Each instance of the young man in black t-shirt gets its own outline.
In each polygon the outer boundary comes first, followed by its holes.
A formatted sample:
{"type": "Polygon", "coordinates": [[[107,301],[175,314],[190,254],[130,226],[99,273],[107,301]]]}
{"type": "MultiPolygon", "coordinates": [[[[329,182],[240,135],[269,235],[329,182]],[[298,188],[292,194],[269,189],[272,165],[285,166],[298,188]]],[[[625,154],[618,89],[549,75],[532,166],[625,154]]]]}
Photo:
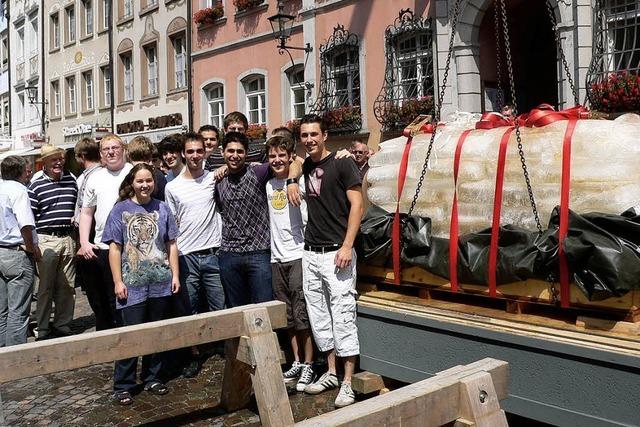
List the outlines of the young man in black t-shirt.
{"type": "Polygon", "coordinates": [[[353,245],[358,232],[363,211],[360,174],[352,158],[338,159],[326,149],[327,131],[321,118],[316,115],[307,115],[301,121],[300,136],[309,156],[304,162],[303,171],[305,178],[308,216],[303,257],[303,287],[313,334],[319,350],[327,353],[328,371],[317,382],[307,385],[305,392],[315,394],[338,386],[336,372],[336,356],[341,357],[344,363],[344,379],[335,403],[336,407],[348,406],[354,402],[354,394],[351,388],[351,379],[359,349],[356,321],[356,257],[353,245]]]}

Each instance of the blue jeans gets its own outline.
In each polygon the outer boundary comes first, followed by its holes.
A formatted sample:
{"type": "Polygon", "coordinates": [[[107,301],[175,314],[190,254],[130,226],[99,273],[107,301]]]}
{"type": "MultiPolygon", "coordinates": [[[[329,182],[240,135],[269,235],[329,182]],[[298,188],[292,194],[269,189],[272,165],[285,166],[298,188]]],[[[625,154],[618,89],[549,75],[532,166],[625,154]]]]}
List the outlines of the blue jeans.
{"type": "Polygon", "coordinates": [[[234,307],[254,303],[264,302],[273,300],[272,283],[272,275],[270,261],[270,250],[258,251],[241,253],[229,252],[219,252],[220,269],[222,281],[227,299],[227,303],[229,307],[234,307]]]}
{"type": "Polygon", "coordinates": [[[27,342],[27,331],[34,278],[34,264],[25,252],[12,249],[0,248],[0,347],[15,345],[27,342]]]}
{"type": "MultiPolygon", "coordinates": [[[[119,317],[119,326],[126,326],[135,325],[147,322],[162,320],[166,318],[169,311],[170,297],[162,297],[160,298],[150,298],[143,302],[117,310],[119,317]]],[[[132,358],[119,360],[115,362],[114,373],[114,392],[126,391],[131,392],[137,387],[136,375],[138,359],[136,356],[132,358]]],[[[164,353],[157,353],[143,356],[140,377],[144,384],[148,384],[157,381],[161,381],[160,375],[163,367],[164,357],[164,353]]]]}
{"type": "Polygon", "coordinates": [[[204,311],[214,311],[223,309],[225,304],[225,297],[220,275],[220,270],[218,257],[215,253],[215,248],[207,252],[202,251],[179,256],[179,262],[180,278],[181,286],[187,288],[191,311],[189,314],[195,314],[202,311],[201,309],[204,304],[204,300],[206,300],[206,307],[204,311]]]}

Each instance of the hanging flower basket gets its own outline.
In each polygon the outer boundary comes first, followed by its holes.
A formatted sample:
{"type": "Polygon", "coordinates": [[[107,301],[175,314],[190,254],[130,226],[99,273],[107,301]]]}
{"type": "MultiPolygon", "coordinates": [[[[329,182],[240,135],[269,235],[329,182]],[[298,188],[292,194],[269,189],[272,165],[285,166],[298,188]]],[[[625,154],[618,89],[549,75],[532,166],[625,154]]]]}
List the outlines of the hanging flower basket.
{"type": "Polygon", "coordinates": [[[640,76],[636,73],[630,73],[624,71],[616,73],[610,74],[607,79],[601,82],[592,83],[589,88],[589,97],[592,109],[609,113],[614,113],[640,111],[640,76]]]}
{"type": "Polygon", "coordinates": [[[425,115],[433,114],[433,109],[434,105],[433,98],[431,95],[422,97],[406,100],[400,105],[396,103],[389,103],[385,105],[381,115],[383,128],[387,130],[398,129],[402,129],[412,122],[417,116],[422,114],[425,115]]]}
{"type": "Polygon", "coordinates": [[[266,125],[258,124],[250,124],[247,130],[246,135],[250,140],[255,141],[262,141],[266,139],[267,129],[266,125]]]}
{"type": "Polygon", "coordinates": [[[254,8],[264,3],[264,0],[234,0],[233,3],[236,8],[238,13],[246,11],[254,8]]]}
{"type": "Polygon", "coordinates": [[[338,108],[325,111],[322,115],[322,117],[329,131],[335,133],[348,133],[355,132],[361,129],[362,125],[362,121],[360,107],[352,106],[346,106],[338,108]]]}
{"type": "Polygon", "coordinates": [[[216,21],[224,16],[224,9],[222,3],[217,3],[216,5],[210,8],[205,8],[198,11],[193,15],[193,19],[196,24],[201,26],[215,23],[216,21]]]}

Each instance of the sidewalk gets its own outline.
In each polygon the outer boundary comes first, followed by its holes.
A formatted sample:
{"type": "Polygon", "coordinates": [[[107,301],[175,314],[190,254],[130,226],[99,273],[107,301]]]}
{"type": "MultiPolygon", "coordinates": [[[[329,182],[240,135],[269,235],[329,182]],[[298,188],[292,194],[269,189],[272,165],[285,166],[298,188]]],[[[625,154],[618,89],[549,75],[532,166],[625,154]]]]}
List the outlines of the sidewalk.
{"type": "MultiPolygon", "coordinates": [[[[224,361],[220,356],[212,356],[206,362],[197,378],[191,379],[179,378],[169,382],[170,393],[165,396],[156,396],[143,392],[135,396],[133,405],[126,407],[118,406],[111,401],[113,364],[103,364],[81,369],[16,381],[0,386],[6,421],[11,426],[67,426],[71,425],[94,426],[132,426],[136,425],[171,426],[260,426],[256,406],[233,413],[226,414],[217,407],[221,390],[224,361]]],[[[333,410],[337,389],[315,396],[296,393],[290,394],[290,400],[295,420],[299,421],[333,410]]],[[[75,317],[72,328],[75,334],[94,330],[94,319],[85,297],[78,288],[75,317]]]]}

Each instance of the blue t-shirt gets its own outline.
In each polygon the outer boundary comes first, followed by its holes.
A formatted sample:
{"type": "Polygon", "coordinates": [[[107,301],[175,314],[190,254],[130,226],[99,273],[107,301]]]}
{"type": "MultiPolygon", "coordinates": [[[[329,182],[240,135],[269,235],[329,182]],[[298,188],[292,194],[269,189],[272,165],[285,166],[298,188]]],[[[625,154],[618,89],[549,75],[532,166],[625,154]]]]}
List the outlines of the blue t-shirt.
{"type": "Polygon", "coordinates": [[[123,281],[128,291],[128,298],[124,300],[117,300],[116,305],[118,309],[131,306],[145,301],[150,298],[157,298],[171,295],[171,283],[172,275],[169,265],[168,255],[166,249],[166,242],[176,239],[178,232],[175,218],[166,204],[154,198],[147,205],[139,205],[129,199],[121,202],[116,203],[108,217],[103,235],[102,241],[107,244],[112,242],[122,245],[122,259],[121,264],[123,281]]]}

